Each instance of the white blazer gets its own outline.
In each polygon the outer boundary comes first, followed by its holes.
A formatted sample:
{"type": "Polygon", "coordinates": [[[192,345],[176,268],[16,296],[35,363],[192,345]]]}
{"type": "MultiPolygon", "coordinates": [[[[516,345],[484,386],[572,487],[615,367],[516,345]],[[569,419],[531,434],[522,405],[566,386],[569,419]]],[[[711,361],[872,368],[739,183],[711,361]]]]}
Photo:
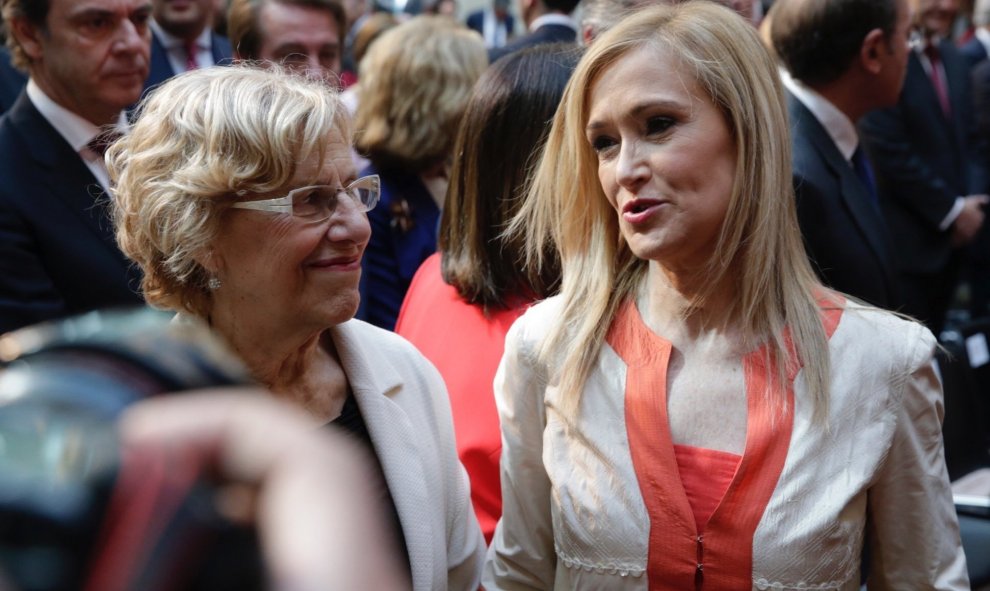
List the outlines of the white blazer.
{"type": "Polygon", "coordinates": [[[415,591],[474,590],[478,589],[485,550],[485,543],[470,501],[468,477],[457,456],[449,400],[443,381],[436,369],[408,342],[394,334],[358,320],[350,320],[330,330],[340,361],[369,433],[397,510],[409,555],[413,587],[415,591]]]}
{"type": "MultiPolygon", "coordinates": [[[[551,368],[534,354],[538,345],[560,317],[562,300],[553,297],[531,308],[510,330],[494,386],[503,434],[502,474],[503,514],[489,550],[483,582],[486,589],[639,590],[685,588],[726,589],[858,591],[864,540],[871,552],[869,589],[959,591],[970,588],[941,443],[942,392],[931,362],[936,340],[924,327],[882,311],[848,304],[846,309],[827,312],[831,371],[827,430],[814,419],[802,372],[792,380],[793,402],[787,418],[768,424],[764,399],[749,395],[747,444],[732,485],[704,530],[698,532],[680,481],[666,417],[664,340],[647,328],[624,331],[635,336],[624,341],[610,335],[585,386],[575,417],[561,418],[561,393],[553,381],[551,368]],[[648,354],[637,357],[620,353],[631,342],[648,354]],[[762,414],[764,428],[753,428],[753,418],[762,414]]],[[[767,372],[750,364],[747,374],[757,380],[767,372]]]]}

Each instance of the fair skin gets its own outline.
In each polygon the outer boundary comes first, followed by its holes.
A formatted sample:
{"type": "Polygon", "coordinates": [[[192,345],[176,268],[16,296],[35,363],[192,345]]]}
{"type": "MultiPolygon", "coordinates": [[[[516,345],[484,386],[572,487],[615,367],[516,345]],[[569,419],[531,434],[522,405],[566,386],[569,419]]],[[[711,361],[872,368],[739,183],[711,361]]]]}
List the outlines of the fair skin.
{"type": "Polygon", "coordinates": [[[735,142],[724,117],[684,67],[669,51],[645,46],[631,51],[605,70],[593,84],[589,96],[588,140],[598,155],[599,179],[606,198],[615,210],[620,233],[636,256],[651,262],[638,305],[647,325],[674,345],[668,372],[668,410],[674,443],[741,453],[745,443],[746,417],[745,383],[740,360],[744,352],[730,312],[733,295],[731,276],[716,287],[699,310],[688,313],[689,304],[709,282],[705,266],[713,255],[731,195],[736,167],[735,142]]]}
{"type": "Polygon", "coordinates": [[[123,109],[138,99],[148,73],[150,54],[150,31],[148,24],[152,9],[148,0],[51,0],[45,28],[36,27],[24,19],[13,19],[12,31],[31,61],[30,76],[47,95],[58,104],[98,126],[115,123],[123,109]]]}
{"type": "Polygon", "coordinates": [[[296,408],[274,400],[263,391],[227,390],[187,392],[181,396],[149,398],[128,408],[120,420],[121,441],[127,450],[202,461],[220,477],[218,499],[258,495],[258,502],[251,505],[242,517],[256,523],[272,588],[305,590],[408,589],[411,585],[401,557],[381,550],[389,543],[388,531],[378,499],[378,481],[369,468],[367,453],[349,437],[327,429],[313,430],[309,419],[296,408]]]}
{"type": "Polygon", "coordinates": [[[261,7],[259,17],[262,32],[259,53],[261,59],[282,63],[293,69],[304,73],[307,77],[334,83],[341,68],[341,44],[339,36],[339,24],[329,11],[313,7],[284,4],[277,2],[266,2],[261,7]]]}
{"type": "MultiPolygon", "coordinates": [[[[321,222],[309,222],[287,214],[234,209],[228,211],[217,239],[202,264],[223,282],[214,292],[209,321],[245,361],[255,377],[281,397],[295,401],[322,423],[338,416],[348,393],[348,384],[327,329],[353,318],[359,302],[360,259],[371,235],[366,214],[346,197],[341,197],[331,218],[321,222]]],[[[348,146],[338,131],[332,130],[329,150],[321,162],[316,154],[300,162],[291,183],[275,193],[245,197],[262,199],[281,196],[294,188],[316,184],[344,187],[357,178],[348,146]]]]}
{"type": "Polygon", "coordinates": [[[214,8],[213,0],[153,0],[154,8],[153,15],[155,20],[165,31],[174,36],[186,40],[195,40],[211,22],[214,8]]]}

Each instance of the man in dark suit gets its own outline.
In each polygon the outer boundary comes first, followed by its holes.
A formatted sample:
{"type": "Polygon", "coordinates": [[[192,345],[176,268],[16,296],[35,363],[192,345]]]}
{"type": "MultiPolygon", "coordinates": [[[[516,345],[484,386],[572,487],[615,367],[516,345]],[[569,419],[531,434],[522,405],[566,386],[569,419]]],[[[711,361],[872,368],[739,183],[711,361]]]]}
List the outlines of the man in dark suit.
{"type": "Polygon", "coordinates": [[[145,83],[145,89],[156,86],[175,75],[193,69],[212,66],[229,60],[232,56],[232,49],[227,39],[215,33],[212,28],[215,7],[213,0],[152,0],[153,11],[150,73],[145,83]]]}
{"type": "Polygon", "coordinates": [[[12,108],[0,120],[0,257],[0,332],[61,316],[109,306],[139,304],[137,272],[117,249],[105,204],[108,181],[100,144],[92,140],[105,136],[109,127],[125,124],[122,110],[138,98],[148,71],[151,4],[146,0],[3,0],[3,16],[15,65],[29,71],[29,83],[12,108]]]}
{"type": "Polygon", "coordinates": [[[515,22],[513,17],[509,12],[509,0],[493,0],[491,7],[470,13],[466,20],[467,27],[479,33],[484,40],[487,48],[496,48],[503,47],[513,35],[515,22]]]}
{"type": "Polygon", "coordinates": [[[987,201],[988,177],[983,150],[974,131],[968,66],[947,36],[955,16],[954,0],[913,0],[916,34],[909,57],[905,82],[897,104],[892,107],[871,112],[862,119],[861,127],[875,170],[886,220],[892,236],[905,304],[904,311],[924,321],[937,335],[940,331],[954,294],[964,256],[963,247],[974,239],[983,223],[983,206],[987,201]]]}
{"type": "Polygon", "coordinates": [[[783,74],[792,131],[794,181],[799,221],[808,253],[816,272],[825,284],[878,306],[894,308],[900,304],[892,247],[879,205],[873,174],[861,148],[855,124],[868,110],[895,105],[901,90],[909,51],[908,40],[911,22],[907,0],[777,0],[771,34],[774,49],[787,70],[783,74]]]}
{"type": "Polygon", "coordinates": [[[577,26],[570,16],[578,4],[578,0],[521,0],[521,8],[529,33],[516,39],[502,47],[489,50],[489,61],[493,62],[502,57],[516,51],[539,44],[560,42],[573,43],[577,40],[577,26]]]}

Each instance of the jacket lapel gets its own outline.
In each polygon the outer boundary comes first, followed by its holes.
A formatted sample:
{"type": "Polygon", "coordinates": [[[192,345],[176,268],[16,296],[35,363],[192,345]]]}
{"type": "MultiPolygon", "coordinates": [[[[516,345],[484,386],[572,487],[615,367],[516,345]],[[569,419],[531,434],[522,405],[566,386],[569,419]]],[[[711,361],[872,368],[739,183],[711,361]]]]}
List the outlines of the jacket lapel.
{"type": "Polygon", "coordinates": [[[791,108],[798,121],[796,133],[804,134],[834,176],[838,179],[840,187],[840,198],[847,209],[851,212],[854,223],[870,247],[881,261],[891,261],[887,245],[886,226],[877,204],[873,203],[872,198],[851,166],[842,156],[831,137],[809,110],[795,98],[791,97],[791,108]]]}
{"type": "Polygon", "coordinates": [[[414,589],[429,589],[432,585],[434,570],[432,548],[435,544],[430,524],[421,509],[431,503],[423,478],[424,469],[415,444],[418,434],[408,415],[394,399],[401,394],[404,384],[402,377],[387,363],[372,365],[369,361],[378,358],[374,346],[355,329],[355,320],[334,327],[332,334],[339,358],[366,425],[398,513],[407,547],[414,589]]]}
{"type": "Polygon", "coordinates": [[[40,174],[30,180],[38,187],[34,193],[25,195],[25,199],[39,199],[49,194],[72,212],[82,224],[95,234],[104,245],[123,261],[115,242],[112,225],[107,210],[107,196],[82,159],[38,111],[23,91],[8,115],[12,125],[20,135],[33,160],[38,164],[40,174]]]}

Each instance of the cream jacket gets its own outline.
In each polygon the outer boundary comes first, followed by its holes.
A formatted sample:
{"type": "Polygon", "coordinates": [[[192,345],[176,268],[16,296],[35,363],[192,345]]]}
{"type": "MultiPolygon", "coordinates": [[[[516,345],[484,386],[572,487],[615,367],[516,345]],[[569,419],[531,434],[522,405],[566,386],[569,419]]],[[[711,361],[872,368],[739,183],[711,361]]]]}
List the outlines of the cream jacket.
{"type": "MultiPolygon", "coordinates": [[[[942,394],[932,362],[935,340],[925,328],[882,311],[850,305],[830,315],[831,387],[827,430],[814,423],[801,372],[791,382],[792,407],[787,420],[770,421],[750,395],[746,447],[732,485],[703,532],[697,531],[680,483],[666,421],[664,340],[647,330],[630,304],[624,321],[631,336],[624,341],[611,332],[583,393],[576,419],[566,422],[559,413],[561,395],[534,354],[539,341],[560,316],[561,300],[554,297],[530,309],[511,329],[494,387],[503,433],[502,482],[504,509],[486,560],[483,582],[486,589],[689,589],[858,590],[864,538],[871,549],[869,589],[913,590],[970,588],[941,446],[942,394]],[[614,345],[635,341],[642,345],[641,360],[614,345]]],[[[756,381],[768,374],[758,362],[745,368],[756,381]]]]}
{"type": "MultiPolygon", "coordinates": [[[[485,549],[485,543],[470,500],[468,477],[457,456],[449,401],[444,383],[436,369],[408,342],[395,334],[358,320],[351,320],[330,329],[330,335],[370,436],[396,509],[407,549],[414,591],[478,590],[485,549]]],[[[180,324],[199,321],[186,314],[178,314],[172,321],[180,324]]]]}
{"type": "Polygon", "coordinates": [[[443,381],[436,369],[408,342],[394,334],[358,320],[351,320],[332,328],[330,332],[343,368],[368,430],[397,510],[408,551],[414,591],[475,590],[478,585],[486,546],[470,500],[468,477],[457,456],[449,401],[443,381]]]}

